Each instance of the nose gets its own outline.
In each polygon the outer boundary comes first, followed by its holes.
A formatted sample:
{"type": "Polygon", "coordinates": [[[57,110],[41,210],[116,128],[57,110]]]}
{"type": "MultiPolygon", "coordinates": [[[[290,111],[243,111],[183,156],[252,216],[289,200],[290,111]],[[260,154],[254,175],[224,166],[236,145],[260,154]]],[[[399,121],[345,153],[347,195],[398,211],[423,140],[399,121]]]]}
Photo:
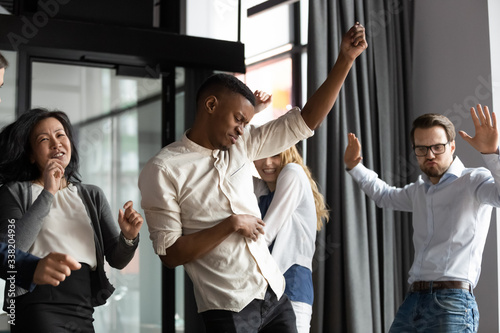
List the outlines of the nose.
{"type": "Polygon", "coordinates": [[[244,130],[242,125],[238,125],[236,129],[237,133],[237,134],[241,136],[243,134],[244,130]]]}
{"type": "Polygon", "coordinates": [[[428,148],[426,156],[427,158],[431,159],[435,158],[435,154],[433,152],[431,148],[428,148]]]}
{"type": "Polygon", "coordinates": [[[273,164],[273,159],[270,157],[269,157],[265,159],[264,165],[269,166],[273,164]]]}
{"type": "Polygon", "coordinates": [[[57,148],[61,145],[60,141],[56,138],[51,138],[50,146],[52,149],[56,149],[57,148]]]}

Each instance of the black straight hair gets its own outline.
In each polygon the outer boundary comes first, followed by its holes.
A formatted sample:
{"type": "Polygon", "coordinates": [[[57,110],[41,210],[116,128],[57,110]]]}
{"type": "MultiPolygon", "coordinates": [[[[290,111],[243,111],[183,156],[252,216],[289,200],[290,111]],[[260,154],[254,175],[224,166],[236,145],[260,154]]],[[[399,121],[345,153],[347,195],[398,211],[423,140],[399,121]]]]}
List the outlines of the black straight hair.
{"type": "Polygon", "coordinates": [[[31,140],[32,133],[36,125],[41,121],[48,118],[54,118],[62,124],[66,134],[71,144],[71,158],[69,163],[65,170],[65,177],[68,182],[76,183],[81,182],[80,176],[78,171],[79,167],[79,157],[73,137],[73,129],[68,117],[64,112],[56,110],[52,111],[42,108],[35,108],[23,114],[15,121],[4,128],[0,133],[0,184],[17,181],[32,181],[37,179],[41,176],[40,171],[34,162],[33,164],[30,157],[32,153],[31,140]]]}

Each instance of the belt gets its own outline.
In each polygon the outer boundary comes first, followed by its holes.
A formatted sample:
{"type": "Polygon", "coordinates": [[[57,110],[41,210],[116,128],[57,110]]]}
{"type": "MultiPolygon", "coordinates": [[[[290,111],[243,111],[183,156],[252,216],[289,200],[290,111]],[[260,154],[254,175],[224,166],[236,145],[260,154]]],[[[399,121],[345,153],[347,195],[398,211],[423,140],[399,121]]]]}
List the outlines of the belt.
{"type": "Polygon", "coordinates": [[[472,287],[470,283],[462,281],[417,281],[412,283],[409,289],[410,292],[418,292],[435,290],[446,289],[465,289],[472,293],[472,287]]]}

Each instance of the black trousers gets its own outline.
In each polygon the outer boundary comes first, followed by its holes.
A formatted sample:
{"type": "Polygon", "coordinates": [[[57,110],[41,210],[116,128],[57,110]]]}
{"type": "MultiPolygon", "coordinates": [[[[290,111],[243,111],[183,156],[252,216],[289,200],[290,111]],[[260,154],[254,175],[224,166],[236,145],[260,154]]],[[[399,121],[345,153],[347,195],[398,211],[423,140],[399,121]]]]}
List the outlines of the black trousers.
{"type": "Polygon", "coordinates": [[[90,269],[88,265],[82,263],[82,269],[74,271],[57,287],[46,285],[39,285],[31,292],[15,298],[15,325],[11,325],[11,332],[16,333],[31,333],[35,332],[46,333],[93,333],[93,308],[91,305],[91,290],[90,269]]]}
{"type": "Polygon", "coordinates": [[[283,333],[297,333],[295,313],[288,297],[284,294],[279,301],[273,291],[268,287],[264,300],[254,299],[252,302],[239,312],[235,312],[222,310],[211,310],[201,313],[204,321],[207,333],[274,333],[278,332],[283,333]]]}

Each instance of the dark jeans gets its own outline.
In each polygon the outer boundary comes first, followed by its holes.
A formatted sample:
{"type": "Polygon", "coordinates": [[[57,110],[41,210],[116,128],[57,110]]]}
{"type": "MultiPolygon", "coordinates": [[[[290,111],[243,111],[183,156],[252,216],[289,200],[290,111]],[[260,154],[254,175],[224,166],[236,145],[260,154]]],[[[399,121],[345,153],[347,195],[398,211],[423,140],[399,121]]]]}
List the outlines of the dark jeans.
{"type": "Polygon", "coordinates": [[[207,333],[252,333],[257,332],[266,333],[296,333],[296,318],[291,303],[285,293],[279,301],[272,290],[268,287],[264,300],[254,299],[252,302],[239,312],[235,312],[222,310],[211,310],[201,313],[204,321],[207,333]]]}

